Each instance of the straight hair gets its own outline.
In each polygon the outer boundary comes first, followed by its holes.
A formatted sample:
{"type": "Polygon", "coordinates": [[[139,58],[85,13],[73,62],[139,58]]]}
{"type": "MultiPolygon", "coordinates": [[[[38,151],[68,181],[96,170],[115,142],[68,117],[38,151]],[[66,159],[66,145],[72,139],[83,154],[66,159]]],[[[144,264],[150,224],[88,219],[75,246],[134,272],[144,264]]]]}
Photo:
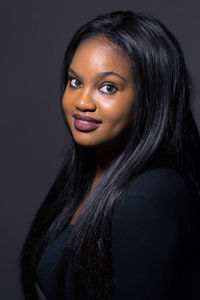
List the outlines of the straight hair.
{"type": "MultiPolygon", "coordinates": [[[[111,225],[113,208],[119,199],[123,196],[128,183],[142,172],[148,169],[164,167],[172,168],[181,174],[193,196],[199,199],[200,195],[200,138],[190,107],[190,99],[191,81],[188,74],[181,48],[177,40],[161,21],[147,13],[135,13],[131,11],[113,11],[99,16],[82,26],[76,31],[69,44],[64,55],[61,80],[61,102],[68,80],[68,70],[76,50],[83,41],[103,35],[114,45],[119,47],[130,60],[136,92],[135,101],[135,121],[131,126],[121,150],[105,168],[104,175],[88,198],[84,208],[65,243],[62,254],[57,266],[57,299],[64,299],[66,273],[70,263],[72,267],[75,285],[75,292],[77,299],[81,299],[81,295],[86,294],[88,300],[114,300],[113,273],[111,259],[111,225]]],[[[36,269],[44,250],[64,229],[69,223],[76,210],[89,191],[95,175],[95,163],[92,149],[82,147],[73,141],[70,149],[66,154],[60,170],[52,186],[46,196],[33,221],[21,253],[21,277],[25,299],[29,300],[38,299],[35,283],[36,269]]],[[[61,112],[67,129],[71,133],[64,113],[61,104],[61,112]]]]}

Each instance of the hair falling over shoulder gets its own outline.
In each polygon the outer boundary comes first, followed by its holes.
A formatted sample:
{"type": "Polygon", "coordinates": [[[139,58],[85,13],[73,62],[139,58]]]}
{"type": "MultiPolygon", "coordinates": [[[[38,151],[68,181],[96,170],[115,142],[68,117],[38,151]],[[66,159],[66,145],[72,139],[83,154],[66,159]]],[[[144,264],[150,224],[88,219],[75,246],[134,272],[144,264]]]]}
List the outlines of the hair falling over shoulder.
{"type": "MultiPolygon", "coordinates": [[[[123,149],[107,168],[104,175],[88,199],[84,209],[65,245],[60,263],[58,267],[58,300],[64,293],[65,275],[67,271],[67,262],[70,257],[73,267],[77,297],[86,286],[89,300],[114,300],[111,258],[111,227],[112,209],[124,190],[128,182],[145,169],[157,167],[168,167],[176,169],[184,178],[195,197],[200,198],[200,138],[190,107],[190,99],[191,81],[188,74],[181,48],[177,40],[161,21],[150,15],[143,13],[136,13],[129,11],[115,11],[110,13],[102,14],[79,28],[72,38],[66,50],[63,61],[61,88],[61,100],[68,80],[67,70],[77,49],[81,42],[94,36],[103,35],[123,50],[130,59],[136,90],[136,118],[123,149]]],[[[73,143],[64,160],[58,175],[45,198],[34,219],[21,253],[21,275],[24,294],[26,300],[34,300],[38,299],[35,283],[35,274],[37,265],[46,246],[53,241],[68,223],[89,189],[95,174],[95,166],[91,150],[85,148],[73,143]]]]}

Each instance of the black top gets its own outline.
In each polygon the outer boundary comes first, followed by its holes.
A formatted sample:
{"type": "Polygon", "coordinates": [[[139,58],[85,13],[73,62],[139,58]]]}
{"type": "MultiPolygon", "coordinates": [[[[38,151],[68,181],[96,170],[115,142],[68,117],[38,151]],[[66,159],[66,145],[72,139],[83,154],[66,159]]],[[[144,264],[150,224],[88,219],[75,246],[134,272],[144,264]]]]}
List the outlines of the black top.
{"type": "MultiPolygon", "coordinates": [[[[138,176],[130,183],[124,196],[120,198],[113,210],[112,229],[112,254],[114,289],[115,300],[149,300],[180,299],[195,300],[200,299],[200,288],[198,288],[200,279],[200,266],[199,219],[200,209],[197,201],[191,197],[188,189],[181,176],[173,170],[164,168],[150,170],[143,173],[138,176]]],[[[63,244],[67,237],[73,229],[73,225],[68,225],[55,241],[47,247],[43,254],[37,269],[36,279],[40,288],[48,300],[55,300],[54,292],[55,274],[55,266],[61,252],[63,244]]],[[[74,300],[73,278],[71,270],[68,270],[66,281],[66,300],[74,300]]]]}

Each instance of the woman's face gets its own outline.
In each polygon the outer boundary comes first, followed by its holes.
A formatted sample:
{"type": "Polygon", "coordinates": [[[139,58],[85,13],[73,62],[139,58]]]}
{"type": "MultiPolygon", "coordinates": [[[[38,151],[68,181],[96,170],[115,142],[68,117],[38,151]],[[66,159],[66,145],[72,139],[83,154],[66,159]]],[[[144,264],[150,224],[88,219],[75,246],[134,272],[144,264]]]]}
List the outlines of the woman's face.
{"type": "Polygon", "coordinates": [[[62,101],[63,108],[74,139],[79,144],[88,147],[101,147],[107,145],[112,145],[117,139],[118,143],[124,135],[128,127],[133,120],[134,116],[134,83],[130,63],[128,59],[117,46],[108,41],[105,37],[101,36],[83,41],[76,51],[68,71],[69,78],[62,101]]]}

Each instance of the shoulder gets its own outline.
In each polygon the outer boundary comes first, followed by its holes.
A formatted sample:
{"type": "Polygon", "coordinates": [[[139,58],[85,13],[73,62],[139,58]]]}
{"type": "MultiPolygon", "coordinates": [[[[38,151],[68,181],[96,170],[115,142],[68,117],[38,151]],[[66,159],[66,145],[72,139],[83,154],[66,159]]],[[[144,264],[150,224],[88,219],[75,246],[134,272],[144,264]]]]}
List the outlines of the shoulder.
{"type": "Polygon", "coordinates": [[[187,289],[190,293],[196,285],[195,277],[199,279],[199,271],[200,259],[199,257],[200,245],[198,236],[199,228],[198,214],[200,210],[195,208],[195,202],[189,192],[187,185],[180,174],[171,169],[154,169],[143,172],[128,184],[125,192],[117,201],[113,211],[112,228],[112,256],[114,279],[116,291],[117,299],[133,299],[133,294],[138,299],[166,299],[166,291],[168,291],[169,299],[182,299],[179,296],[182,290],[184,296],[187,289]],[[179,273],[181,269],[181,276],[179,273]]]}
{"type": "Polygon", "coordinates": [[[173,169],[165,168],[158,168],[156,169],[152,169],[145,171],[139,175],[135,178],[128,184],[126,192],[127,196],[132,195],[140,195],[145,197],[149,197],[158,198],[163,197],[163,199],[168,199],[177,196],[190,197],[189,191],[186,184],[181,176],[178,172],[173,169]]]}
{"type": "Polygon", "coordinates": [[[117,203],[114,213],[118,219],[127,218],[131,218],[135,213],[140,214],[147,214],[149,210],[152,214],[156,214],[168,216],[175,224],[188,224],[193,215],[194,205],[194,200],[190,194],[189,190],[181,175],[175,170],[167,168],[158,168],[149,170],[148,170],[140,174],[129,182],[123,195],[117,203]]]}

